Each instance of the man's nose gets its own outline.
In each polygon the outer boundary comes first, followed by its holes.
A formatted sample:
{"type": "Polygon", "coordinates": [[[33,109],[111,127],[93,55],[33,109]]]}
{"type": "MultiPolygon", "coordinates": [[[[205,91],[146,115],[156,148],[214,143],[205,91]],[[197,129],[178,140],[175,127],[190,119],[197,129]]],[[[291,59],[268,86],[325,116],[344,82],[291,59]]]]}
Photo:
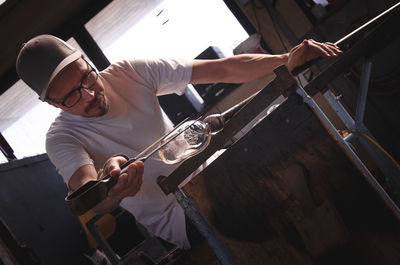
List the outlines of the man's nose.
{"type": "Polygon", "coordinates": [[[86,98],[91,99],[95,96],[95,91],[90,89],[84,88],[82,88],[82,96],[86,98]]]}

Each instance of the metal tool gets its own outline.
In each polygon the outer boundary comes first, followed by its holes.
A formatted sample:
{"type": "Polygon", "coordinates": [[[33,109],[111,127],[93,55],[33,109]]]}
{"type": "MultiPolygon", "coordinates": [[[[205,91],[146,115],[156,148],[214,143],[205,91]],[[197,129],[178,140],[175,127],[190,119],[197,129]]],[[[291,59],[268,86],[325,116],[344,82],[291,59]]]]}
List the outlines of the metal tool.
{"type": "Polygon", "coordinates": [[[143,161],[143,162],[164,146],[174,139],[181,133],[188,129],[192,125],[202,117],[199,117],[182,130],[181,132],[170,137],[174,133],[180,125],[184,123],[187,119],[183,121],[170,132],[160,138],[136,156],[130,159],[122,165],[120,173],[112,176],[109,174],[97,180],[91,180],[89,181],[67,196],[65,200],[72,214],[79,216],[85,213],[107,197],[109,191],[117,182],[120,175],[126,173],[128,166],[134,162],[139,161],[143,161]],[[161,144],[160,143],[167,138],[167,140],[161,144]]]}
{"type": "MultiPolygon", "coordinates": [[[[365,33],[367,29],[369,29],[374,26],[383,21],[386,17],[394,12],[397,12],[400,7],[400,2],[399,2],[377,16],[365,23],[364,24],[334,43],[336,45],[340,47],[341,48],[343,48],[362,33],[365,33]]],[[[301,66],[295,68],[290,72],[295,76],[299,74],[308,68],[312,65],[319,61],[321,57],[319,57],[307,62],[301,66]]]]}

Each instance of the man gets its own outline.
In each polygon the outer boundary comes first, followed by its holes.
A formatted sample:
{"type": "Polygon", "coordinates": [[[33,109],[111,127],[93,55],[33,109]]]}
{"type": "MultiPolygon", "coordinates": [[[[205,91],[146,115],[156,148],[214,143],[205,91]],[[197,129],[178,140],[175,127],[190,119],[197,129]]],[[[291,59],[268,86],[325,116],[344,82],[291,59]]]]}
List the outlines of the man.
{"type": "MultiPolygon", "coordinates": [[[[89,181],[98,177],[97,171],[104,169],[103,174],[118,174],[120,170],[119,166],[127,161],[127,157],[133,157],[173,128],[163,116],[156,96],[171,93],[182,94],[187,84],[212,83],[220,82],[231,83],[241,83],[251,81],[270,74],[278,66],[284,64],[290,69],[321,55],[328,58],[337,56],[342,53],[333,43],[319,43],[312,40],[306,40],[286,54],[272,55],[248,54],[213,60],[164,60],[160,59],[148,60],[127,60],[116,63],[99,73],[83,59],[81,53],[63,41],[51,35],[41,35],[32,39],[23,46],[17,59],[16,65],[19,76],[39,95],[39,99],[62,110],[47,133],[46,148],[48,155],[72,191],[89,181]],[[120,153],[128,155],[114,155],[120,153]]],[[[133,214],[139,222],[146,226],[150,232],[183,248],[191,248],[186,232],[185,216],[182,209],[172,195],[165,196],[155,182],[158,175],[169,175],[177,166],[165,165],[156,155],[146,160],[146,171],[142,162],[137,162],[130,165],[126,173],[119,176],[118,182],[109,192],[108,197],[93,209],[98,213],[106,213],[119,204],[133,214]]]]}

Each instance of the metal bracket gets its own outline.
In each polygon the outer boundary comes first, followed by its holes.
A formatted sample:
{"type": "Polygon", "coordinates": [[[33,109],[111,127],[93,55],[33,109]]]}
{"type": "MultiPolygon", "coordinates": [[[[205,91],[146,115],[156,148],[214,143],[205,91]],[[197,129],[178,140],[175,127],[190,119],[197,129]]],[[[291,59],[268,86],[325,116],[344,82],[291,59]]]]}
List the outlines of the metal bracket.
{"type": "MultiPolygon", "coordinates": [[[[330,105],[335,111],[346,126],[348,128],[366,135],[375,141],[376,141],[371,133],[363,122],[367,97],[371,69],[372,65],[371,61],[367,60],[363,65],[361,74],[359,94],[358,94],[356,111],[354,120],[351,116],[329,89],[324,95],[330,105]]],[[[393,185],[400,190],[400,169],[378,148],[364,137],[363,136],[359,136],[354,133],[345,138],[347,142],[351,142],[357,139],[377,166],[387,178],[389,178],[393,185]]]]}
{"type": "Polygon", "coordinates": [[[348,142],[345,141],[334,126],[326,116],[310,95],[308,95],[304,89],[299,87],[296,92],[302,97],[304,102],[311,108],[321,121],[331,135],[346,152],[349,156],[349,157],[365,177],[368,183],[370,183],[371,187],[375,190],[398,219],[400,219],[400,210],[373,176],[351,147],[348,142]]]}

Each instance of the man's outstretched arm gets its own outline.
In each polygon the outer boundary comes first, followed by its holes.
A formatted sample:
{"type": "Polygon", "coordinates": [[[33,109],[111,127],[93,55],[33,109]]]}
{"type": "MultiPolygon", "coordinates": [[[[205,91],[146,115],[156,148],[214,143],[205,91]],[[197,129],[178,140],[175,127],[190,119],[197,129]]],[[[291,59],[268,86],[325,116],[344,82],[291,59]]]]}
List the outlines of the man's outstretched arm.
{"type": "Polygon", "coordinates": [[[194,60],[191,80],[191,84],[212,83],[222,82],[227,83],[243,83],[255,80],[271,74],[275,68],[283,64],[287,66],[289,70],[302,65],[307,62],[320,56],[327,58],[333,58],[338,56],[343,53],[335,44],[327,42],[323,43],[317,42],[313,40],[304,40],[302,43],[292,48],[288,53],[276,55],[256,54],[244,54],[213,60],[194,60]]]}

